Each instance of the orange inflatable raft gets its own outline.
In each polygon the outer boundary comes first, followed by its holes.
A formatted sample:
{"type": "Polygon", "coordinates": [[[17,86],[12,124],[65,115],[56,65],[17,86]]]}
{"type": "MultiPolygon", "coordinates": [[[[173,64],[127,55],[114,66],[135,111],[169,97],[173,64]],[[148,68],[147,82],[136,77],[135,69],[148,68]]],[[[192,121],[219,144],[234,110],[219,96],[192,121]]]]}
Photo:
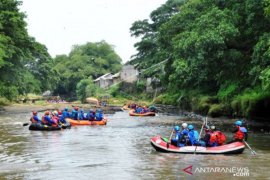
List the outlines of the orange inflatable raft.
{"type": "Polygon", "coordinates": [[[103,120],[99,121],[95,121],[83,120],[75,120],[68,118],[65,119],[73,126],[80,125],[106,125],[107,123],[107,118],[104,117],[103,120]]]}

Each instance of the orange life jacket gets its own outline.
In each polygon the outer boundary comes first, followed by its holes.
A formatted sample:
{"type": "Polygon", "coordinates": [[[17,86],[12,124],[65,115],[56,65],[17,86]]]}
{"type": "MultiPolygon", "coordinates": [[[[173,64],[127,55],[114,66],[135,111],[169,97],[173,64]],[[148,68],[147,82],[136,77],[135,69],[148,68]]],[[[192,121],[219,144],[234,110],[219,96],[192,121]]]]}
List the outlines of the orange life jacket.
{"type": "Polygon", "coordinates": [[[226,138],[225,134],[220,131],[214,131],[214,132],[210,134],[210,143],[215,143],[216,141],[218,145],[221,145],[226,142],[226,138]]]}
{"type": "Polygon", "coordinates": [[[245,136],[244,132],[241,131],[240,126],[237,126],[238,131],[234,134],[234,139],[237,140],[243,140],[245,136]]]}

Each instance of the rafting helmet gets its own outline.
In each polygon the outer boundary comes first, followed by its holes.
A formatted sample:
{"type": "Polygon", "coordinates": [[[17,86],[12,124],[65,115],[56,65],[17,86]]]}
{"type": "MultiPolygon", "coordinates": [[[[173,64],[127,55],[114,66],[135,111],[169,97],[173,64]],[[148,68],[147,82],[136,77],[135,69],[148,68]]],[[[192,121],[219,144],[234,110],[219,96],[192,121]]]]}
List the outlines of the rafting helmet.
{"type": "Polygon", "coordinates": [[[49,115],[50,113],[51,112],[47,111],[46,110],[45,115],[49,115]]]}
{"type": "Polygon", "coordinates": [[[54,110],[52,114],[54,115],[58,115],[58,113],[55,109],[55,112],[54,110]]]}
{"type": "Polygon", "coordinates": [[[193,125],[188,125],[188,129],[191,130],[195,129],[194,128],[193,125]]]}
{"type": "Polygon", "coordinates": [[[182,126],[184,129],[187,128],[188,124],[186,123],[182,123],[182,126]]]}
{"type": "Polygon", "coordinates": [[[239,120],[235,122],[235,125],[240,126],[242,125],[242,122],[243,121],[239,120]]]}
{"type": "Polygon", "coordinates": [[[65,107],[64,110],[67,111],[68,111],[68,107],[65,107]]]}
{"type": "Polygon", "coordinates": [[[209,128],[211,128],[211,130],[215,130],[217,128],[213,125],[209,128]]]}
{"type": "Polygon", "coordinates": [[[175,126],[174,129],[175,131],[179,131],[180,129],[180,127],[179,126],[175,126]]]}
{"type": "Polygon", "coordinates": [[[77,110],[80,108],[76,107],[73,109],[77,110]]]}
{"type": "Polygon", "coordinates": [[[32,115],[37,115],[37,112],[35,111],[31,112],[34,114],[32,115]]]}

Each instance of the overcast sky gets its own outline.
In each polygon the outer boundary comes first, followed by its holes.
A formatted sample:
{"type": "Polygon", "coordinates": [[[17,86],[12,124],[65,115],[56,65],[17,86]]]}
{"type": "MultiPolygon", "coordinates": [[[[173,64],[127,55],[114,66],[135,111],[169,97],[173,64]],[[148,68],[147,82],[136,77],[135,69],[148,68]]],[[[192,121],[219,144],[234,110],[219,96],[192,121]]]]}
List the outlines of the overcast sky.
{"type": "Polygon", "coordinates": [[[52,57],[61,54],[68,54],[71,50],[72,45],[79,44],[84,44],[87,42],[97,42],[103,40],[110,44],[114,45],[116,53],[122,58],[123,62],[129,61],[131,55],[137,54],[133,45],[139,39],[131,38],[129,29],[134,21],[139,20],[148,19],[151,12],[159,7],[167,1],[165,0],[22,0],[23,4],[20,9],[27,14],[28,31],[31,36],[35,37],[38,42],[45,44],[52,57]]]}

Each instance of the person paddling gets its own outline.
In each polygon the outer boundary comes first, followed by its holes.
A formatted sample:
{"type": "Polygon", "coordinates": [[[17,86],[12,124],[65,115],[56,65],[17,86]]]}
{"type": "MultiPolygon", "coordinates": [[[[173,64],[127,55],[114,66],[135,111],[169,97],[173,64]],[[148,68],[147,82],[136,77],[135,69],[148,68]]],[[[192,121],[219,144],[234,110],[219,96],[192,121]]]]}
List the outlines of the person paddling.
{"type": "Polygon", "coordinates": [[[94,121],[95,119],[95,111],[91,109],[90,109],[86,116],[86,119],[90,121],[94,121]]]}
{"type": "Polygon", "coordinates": [[[36,111],[33,111],[32,113],[33,115],[30,120],[32,123],[41,123],[41,120],[38,116],[36,111]]]}
{"type": "Polygon", "coordinates": [[[189,145],[193,145],[191,146],[196,145],[198,144],[199,134],[196,130],[195,130],[193,125],[188,125],[188,131],[189,129],[188,136],[189,140],[187,144],[189,145]]]}
{"type": "Polygon", "coordinates": [[[180,133],[179,130],[180,132],[180,127],[178,126],[174,126],[173,133],[175,133],[174,139],[173,137],[171,140],[171,144],[177,146],[178,146],[178,141],[180,137],[180,133]]]}
{"type": "Polygon", "coordinates": [[[54,121],[52,120],[50,116],[50,112],[48,110],[47,112],[46,110],[45,115],[43,118],[43,124],[50,126],[57,126],[58,124],[54,121]]]}
{"type": "Polygon", "coordinates": [[[237,120],[234,124],[235,126],[233,130],[232,129],[232,133],[235,133],[233,137],[233,138],[234,139],[226,144],[230,143],[235,142],[239,141],[237,142],[242,142],[243,140],[247,141],[248,135],[247,129],[243,126],[243,124],[241,120],[237,120]]]}

